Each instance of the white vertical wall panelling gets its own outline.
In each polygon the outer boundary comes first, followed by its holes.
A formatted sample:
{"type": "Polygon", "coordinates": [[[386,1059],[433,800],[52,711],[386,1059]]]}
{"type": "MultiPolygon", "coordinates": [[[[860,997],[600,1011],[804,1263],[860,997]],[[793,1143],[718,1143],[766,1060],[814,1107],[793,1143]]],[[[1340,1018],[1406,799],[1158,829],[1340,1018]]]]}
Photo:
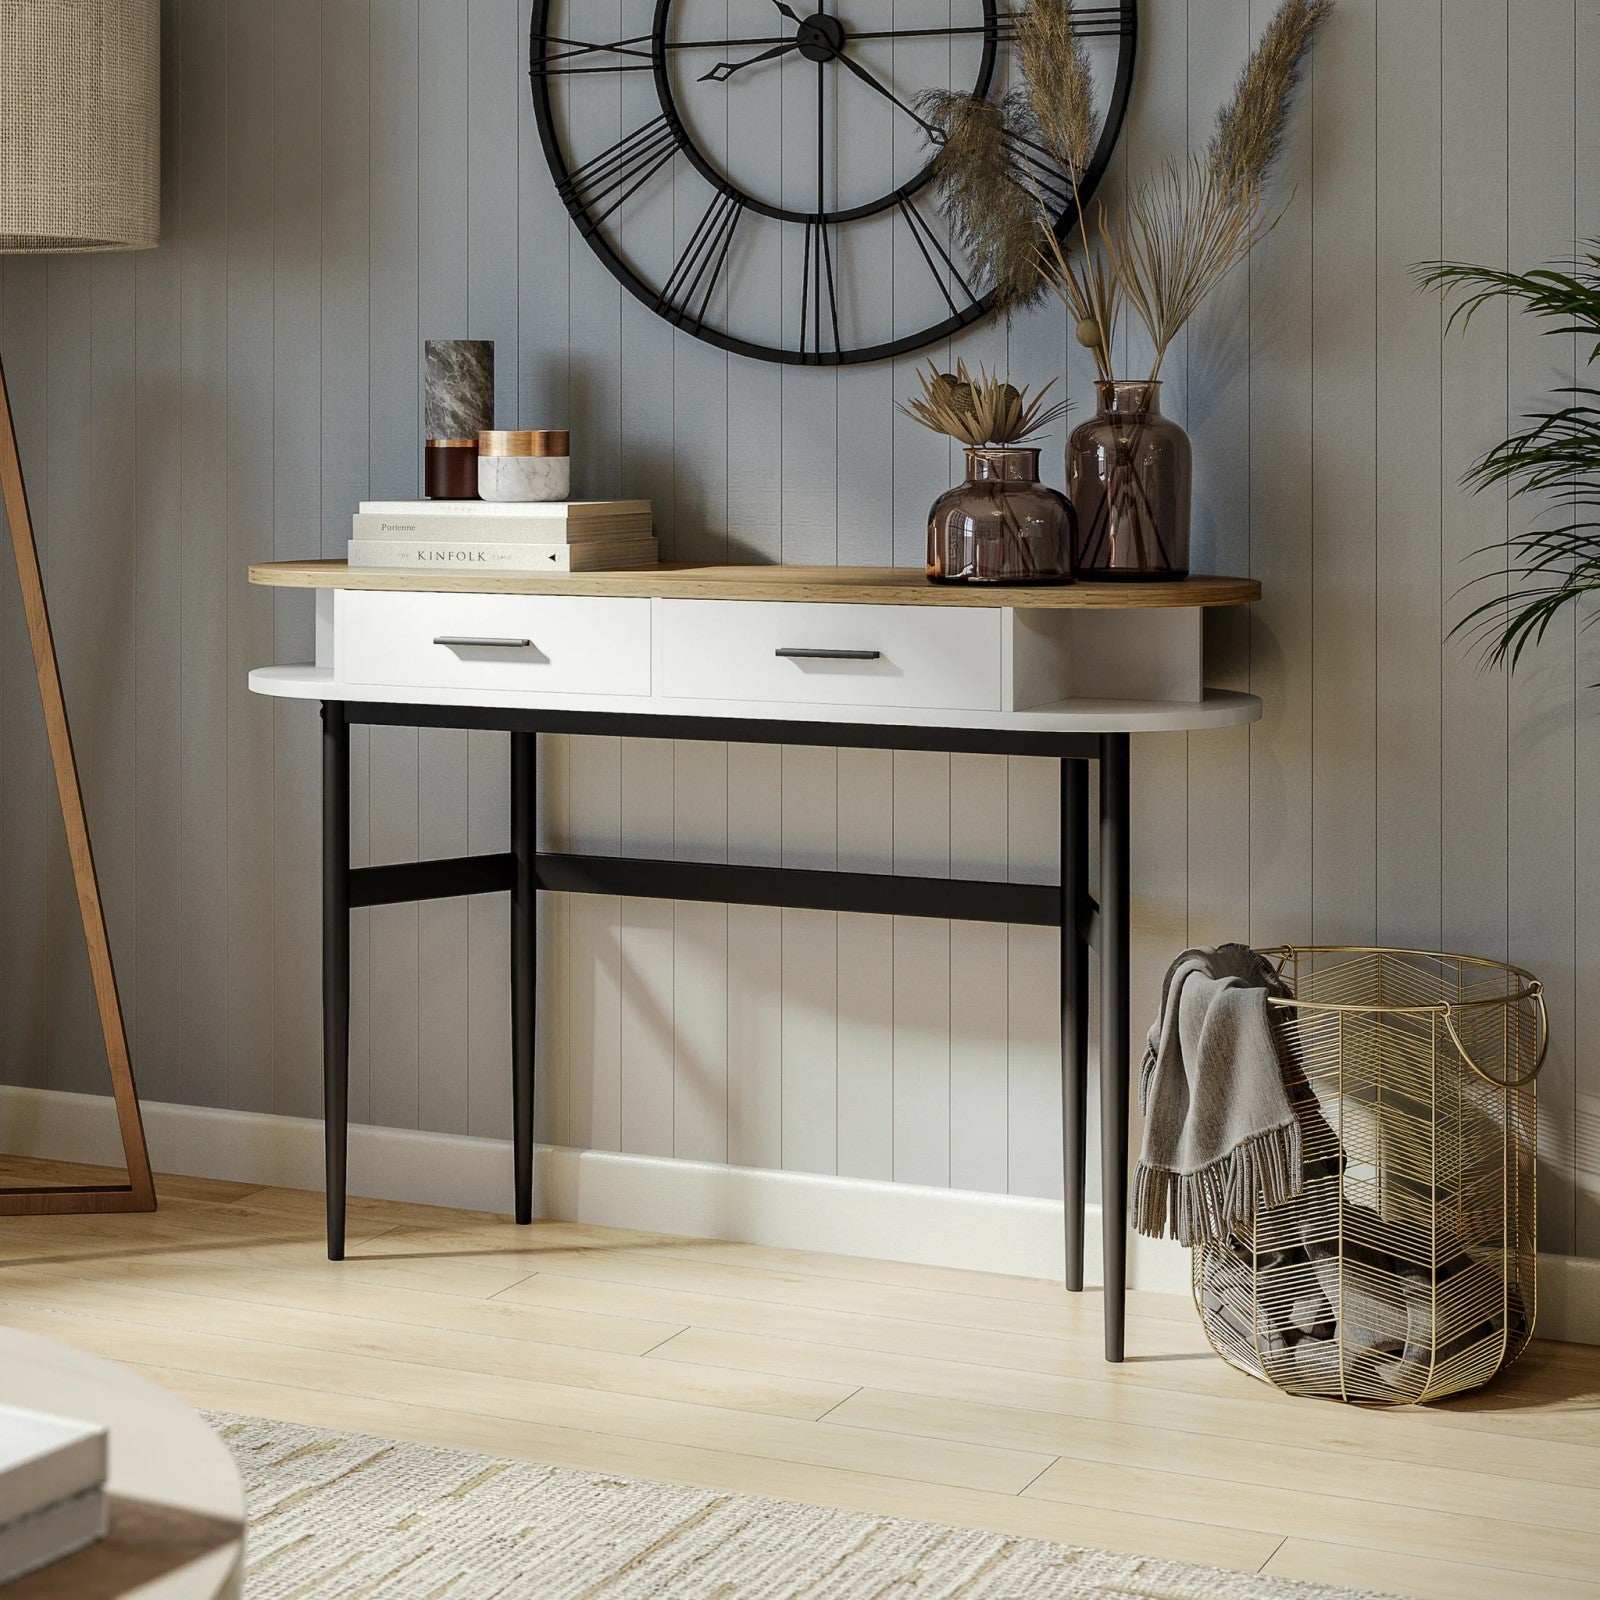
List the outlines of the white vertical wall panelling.
{"type": "MultiPolygon", "coordinates": [[[[523,72],[530,0],[283,0],[274,8],[168,0],[166,244],[137,262],[5,262],[0,324],[143,1080],[163,1096],[308,1115],[317,1111],[317,723],[306,707],[267,707],[241,688],[248,665],[310,655],[310,607],[245,585],[246,558],[337,552],[351,498],[416,488],[422,339],[470,334],[497,340],[500,421],[571,428],[582,493],[650,495],[666,546],[689,558],[921,563],[926,506],[958,471],[959,454],[892,412],[915,363],[787,373],[698,345],[626,298],[572,229],[544,171],[523,72]],[[104,452],[81,447],[95,420],[133,409],[133,427],[104,452]]],[[[1430,942],[1526,961],[1550,983],[1558,1033],[1545,1085],[1547,1245],[1596,1251],[1600,1081],[1581,997],[1595,965],[1585,779],[1596,768],[1591,654],[1569,628],[1509,695],[1442,631],[1459,614],[1472,551],[1506,531],[1504,497],[1462,495],[1457,476],[1573,359],[1493,310],[1448,337],[1404,268],[1438,254],[1518,264],[1564,253],[1593,212],[1597,24],[1584,8],[1541,0],[1342,0],[1292,122],[1278,189],[1286,216],[1171,358],[1167,401],[1196,439],[1196,566],[1251,569],[1267,590],[1251,617],[1210,621],[1213,678],[1263,694],[1267,717],[1249,732],[1136,745],[1136,1026],[1174,949],[1190,938],[1371,937],[1430,942]]],[[[574,897],[543,908],[540,1125],[575,1145],[1059,1194],[1057,941],[1050,931],[574,897]]],[[[546,739],[540,792],[544,838],[576,850],[1053,880],[1058,791],[1052,762],[546,739]]],[[[509,1102],[505,903],[489,896],[359,917],[354,1054],[358,1108],[384,1122],[501,1135],[509,1102]]],[[[93,1025],[19,614],[0,604],[7,787],[1,819],[0,1064],[8,1081],[98,1088],[93,1025]]],[[[357,859],[503,848],[507,795],[503,739],[361,731],[355,742],[357,859]]],[[[1272,0],[1145,0],[1136,100],[1107,192],[1203,136],[1272,0]]],[[[1032,384],[1066,370],[1080,421],[1092,402],[1088,363],[1055,303],[928,353],[992,361],[1032,384]]],[[[628,246],[672,255],[699,216],[698,190],[679,170],[634,212],[628,246]]],[[[720,136],[799,194],[815,173],[739,95],[720,136]]],[[[831,133],[841,144],[918,137],[886,101],[838,96],[831,133]]],[[[739,289],[795,322],[799,250],[748,266],[739,289]]],[[[644,85],[614,80],[593,100],[592,148],[614,142],[644,85]]],[[[928,269],[899,225],[890,269],[859,288],[910,294],[928,269]]],[[[622,5],[595,0],[595,33],[622,33],[622,5]]],[[[1060,482],[1064,427],[1046,443],[1045,477],[1060,482]]],[[[815,85],[783,68],[796,116],[815,85]]],[[[734,0],[698,0],[736,33],[734,0]]],[[[907,26],[913,0],[873,0],[907,26]]]]}
{"type": "MultiPolygon", "coordinates": [[[[1171,734],[1133,741],[1131,751],[1132,794],[1130,811],[1134,846],[1131,863],[1132,933],[1130,942],[1132,1011],[1137,1019],[1150,1016],[1158,1003],[1162,978],[1173,955],[1189,943],[1189,835],[1188,738],[1171,734]]],[[[1145,23],[1137,90],[1141,114],[1131,121],[1122,144],[1121,182],[1129,191],[1174,150],[1182,150],[1190,139],[1190,15],[1182,0],[1155,0],[1141,12],[1145,23]]],[[[1146,378],[1154,364],[1153,340],[1137,319],[1125,314],[1117,347],[1123,375],[1146,378]]],[[[1181,339],[1168,354],[1163,380],[1162,406],[1185,422],[1189,345],[1181,339]]],[[[1131,1143],[1138,1149],[1140,1122],[1135,1102],[1131,1143]]],[[[1142,1038],[1137,1022],[1132,1037],[1142,1038]]],[[[1090,977],[1098,981],[1097,962],[1090,977]]]]}
{"type": "MultiPolygon", "coordinates": [[[[893,1175],[893,1135],[894,919],[877,915],[848,915],[837,918],[837,1169],[838,1175],[887,1180],[893,1175]]],[[[842,872],[882,872],[893,862],[893,752],[843,749],[837,752],[837,863],[842,872]]]]}
{"type": "MultiPolygon", "coordinates": [[[[951,1128],[950,1085],[950,923],[933,919],[898,917],[893,919],[894,1042],[893,1046],[894,1176],[897,1181],[936,1185],[949,1184],[951,1128]]],[[[897,874],[940,876],[950,871],[950,756],[934,752],[897,751],[893,756],[894,835],[893,864],[897,874]]]]}
{"type": "MultiPolygon", "coordinates": [[[[367,0],[341,0],[322,7],[316,50],[319,83],[320,169],[318,183],[322,261],[320,318],[325,356],[320,371],[320,415],[340,423],[321,443],[320,534],[322,551],[337,555],[348,538],[348,506],[363,497],[371,480],[371,408],[372,270],[371,251],[370,8],[367,0]]],[[[383,907],[358,914],[352,928],[352,1115],[374,1121],[418,1114],[415,1014],[406,1019],[406,996],[415,994],[415,915],[383,907]]],[[[410,806],[399,799],[399,785],[385,781],[376,731],[363,728],[352,731],[352,850],[369,862],[415,852],[414,774],[410,806]]]]}
{"type": "MultiPolygon", "coordinates": [[[[1594,806],[1579,802],[1574,845],[1577,899],[1574,986],[1576,991],[1574,1085],[1574,1155],[1575,1254],[1591,1257],[1600,1252],[1600,1057],[1600,895],[1600,814],[1594,806]]],[[[1578,5],[1575,59],[1575,233],[1581,248],[1600,249],[1593,241],[1600,236],[1600,92],[1600,15],[1591,7],[1578,5]]],[[[1578,667],[1579,698],[1576,731],[1577,793],[1592,796],[1600,783],[1600,725],[1593,716],[1592,675],[1580,636],[1578,667]]],[[[1591,352],[1579,349],[1580,381],[1595,382],[1596,367],[1581,363],[1591,352]]]]}
{"type": "MultiPolygon", "coordinates": [[[[1445,947],[1505,958],[1507,952],[1507,686],[1503,674],[1477,672],[1472,646],[1457,636],[1446,641],[1442,654],[1442,766],[1441,903],[1445,947]]],[[[1442,258],[1504,268],[1508,263],[1507,40],[1529,8],[1517,7],[1516,23],[1506,0],[1470,0],[1451,9],[1442,52],[1442,144],[1451,156],[1441,169],[1442,258]]],[[[1493,304],[1444,340],[1441,366],[1443,517],[1440,581],[1446,623],[1454,625],[1479,598],[1494,592],[1485,581],[1504,564],[1491,547],[1505,536],[1509,521],[1503,488],[1470,497],[1458,485],[1470,462],[1505,434],[1508,425],[1507,312],[1493,304]]]]}
{"type": "MultiPolygon", "coordinates": [[[[673,1027],[673,1153],[688,1159],[722,1162],[728,1160],[728,1039],[729,907],[685,900],[674,904],[673,1027]]],[[[728,842],[728,745],[717,743],[680,742],[673,746],[674,855],[682,861],[726,862],[728,842]]]]}
{"type": "Polygon", "coordinates": [[[1438,164],[1441,148],[1441,62],[1443,19],[1438,0],[1406,0],[1379,9],[1377,19],[1376,149],[1407,149],[1415,159],[1378,163],[1375,265],[1378,285],[1375,430],[1377,617],[1376,831],[1377,941],[1388,944],[1440,948],[1441,658],[1457,647],[1442,643],[1444,624],[1438,583],[1443,495],[1439,474],[1441,319],[1438,297],[1405,287],[1411,266],[1440,256],[1442,219],[1438,164]]]}
{"type": "MultiPolygon", "coordinates": [[[[130,675],[117,669],[132,655],[137,628],[133,593],[137,551],[128,533],[134,523],[136,442],[127,422],[136,400],[135,267],[131,256],[117,254],[96,260],[90,307],[90,333],[94,351],[88,409],[90,426],[105,469],[91,478],[85,542],[101,559],[81,561],[90,584],[76,621],[89,630],[89,645],[80,658],[81,679],[101,685],[98,694],[82,694],[77,703],[87,714],[86,737],[99,747],[93,765],[79,761],[87,805],[94,806],[107,834],[108,859],[96,865],[106,905],[107,934],[117,948],[132,949],[134,926],[133,815],[122,799],[134,758],[135,688],[130,675]]],[[[74,1008],[79,1024],[77,1069],[88,1083],[102,1078],[103,1051],[95,1008],[82,990],[74,1008]]],[[[213,616],[206,638],[218,676],[224,671],[225,617],[213,616]]],[[[220,271],[209,272],[204,316],[215,329],[220,271]]],[[[222,944],[226,918],[224,887],[219,875],[217,905],[207,918],[222,944]]],[[[205,1044],[221,1053],[220,1017],[208,1017],[205,1044]]],[[[78,927],[71,888],[63,882],[68,928],[78,927]]],[[[206,444],[210,465],[217,466],[218,431],[213,427],[206,444]]],[[[226,697],[220,682],[210,701],[213,712],[226,697]]],[[[220,241],[213,234],[207,256],[217,262],[220,241]]],[[[213,795],[223,786],[224,761],[219,760],[213,795]]],[[[221,838],[213,842],[212,862],[220,863],[221,838]]],[[[214,560],[222,564],[212,521],[214,560]]],[[[221,495],[214,489],[207,500],[216,509],[221,495]]],[[[136,988],[137,961],[127,979],[136,988]]],[[[220,367],[220,340],[214,358],[220,367]]]]}
{"type": "MultiPolygon", "coordinates": [[[[181,708],[171,692],[181,648],[181,592],[171,580],[181,537],[181,411],[171,401],[182,389],[178,327],[181,253],[169,248],[135,257],[133,463],[135,563],[132,598],[138,620],[131,659],[135,694],[132,799],[134,870],[134,946],[114,945],[131,1051],[142,1091],[155,1099],[180,1092],[182,963],[168,958],[182,903],[181,832],[170,820],[180,810],[181,708]]],[[[241,605],[238,573],[247,557],[233,517],[236,399],[230,392],[223,401],[230,442],[226,463],[227,500],[221,521],[229,569],[226,628],[229,645],[228,831],[229,835],[229,963],[252,943],[263,972],[270,970],[270,860],[259,847],[269,830],[258,798],[270,787],[271,707],[244,712],[241,680],[252,644],[270,649],[270,604],[241,605]],[[248,853],[237,849],[235,823],[245,805],[258,811],[248,853]]],[[[229,1080],[270,1085],[271,1019],[262,984],[229,999],[229,1080]],[[249,1052],[235,1048],[235,1022],[248,1009],[257,1042],[249,1052]]],[[[41,735],[33,685],[13,683],[6,658],[5,764],[12,783],[45,799],[26,763],[41,735]],[[11,723],[25,721],[29,747],[14,747],[11,723]]],[[[17,793],[0,823],[0,868],[11,913],[6,926],[36,945],[37,918],[9,847],[33,809],[17,793]]],[[[168,95],[162,105],[163,236],[171,240],[177,227],[178,95],[168,95]]],[[[0,944],[0,1047],[13,1072],[21,1055],[9,1033],[11,1009],[2,987],[16,971],[9,943],[0,944]]],[[[169,6],[161,17],[163,80],[175,81],[179,50],[179,13],[169,6]]],[[[6,610],[6,646],[28,655],[19,611],[6,610]]],[[[235,349],[235,286],[229,270],[228,348],[235,349]]],[[[226,240],[230,266],[241,240],[231,230],[226,240]]],[[[15,586],[0,580],[7,607],[15,604],[15,586]]],[[[9,366],[13,347],[8,326],[4,343],[9,366]]],[[[229,174],[230,201],[241,174],[229,174]]]]}
{"type": "MultiPolygon", "coordinates": [[[[1250,273],[1250,478],[1251,572],[1262,581],[1264,600],[1250,611],[1250,688],[1263,700],[1263,718],[1250,730],[1250,938],[1257,945],[1308,940],[1312,913],[1312,508],[1311,504],[1313,219],[1319,195],[1312,161],[1314,105],[1332,77],[1308,72],[1280,159],[1279,193],[1294,193],[1294,204],[1252,254],[1250,273]]],[[[1251,29],[1257,38],[1276,8],[1269,0],[1251,0],[1251,29]]]]}
{"type": "MultiPolygon", "coordinates": [[[[416,91],[372,95],[366,87],[356,95],[365,110],[369,193],[363,219],[370,248],[365,382],[368,386],[367,489],[374,498],[407,498],[420,492],[416,440],[420,431],[417,384],[419,279],[419,105],[416,91]]],[[[374,1061],[392,1062],[372,1082],[374,1105],[391,1095],[398,1107],[409,1099],[418,1118],[458,1133],[466,1130],[460,1073],[423,1071],[422,1062],[450,1056],[456,1036],[434,1040],[427,1032],[436,1016],[458,1021],[461,1009],[452,1007],[451,957],[435,946],[442,913],[460,920],[460,907],[431,904],[374,908],[369,914],[371,1045],[374,1061]]],[[[420,735],[415,729],[373,728],[367,731],[372,859],[382,862],[416,859],[421,852],[420,735]]],[[[366,84],[416,84],[419,67],[419,18],[416,4],[368,7],[362,68],[366,84]]],[[[329,527],[330,540],[346,533],[343,520],[329,527]]],[[[333,512],[348,510],[348,495],[333,512]]]]}
{"type": "MultiPolygon", "coordinates": [[[[782,964],[782,1165],[789,1169],[834,1172],[837,1164],[838,913],[808,909],[786,909],[781,912],[782,964]]],[[[837,752],[826,748],[792,747],[782,750],[782,865],[802,869],[833,870],[838,860],[837,801],[837,752]]]]}
{"type": "MultiPolygon", "coordinates": [[[[783,1167],[783,911],[772,907],[730,906],[727,1031],[729,1072],[728,1159],[737,1166],[783,1167]]],[[[776,746],[738,743],[728,746],[728,860],[734,864],[783,866],[782,825],[785,798],[782,750],[776,746]]]]}
{"type": "MultiPolygon", "coordinates": [[[[226,10],[226,61],[212,64],[225,82],[227,109],[227,370],[263,374],[254,384],[230,380],[216,400],[224,409],[227,432],[225,529],[228,558],[225,595],[229,648],[228,840],[229,974],[255,973],[254,982],[230,981],[228,995],[228,1089],[238,1105],[278,1105],[277,980],[280,940],[294,932],[300,902],[277,896],[276,766],[279,725],[277,709],[248,692],[244,677],[263,651],[275,650],[276,608],[272,595],[246,582],[245,564],[272,548],[273,394],[265,377],[273,365],[271,62],[271,14],[256,5],[229,0],[226,10]]],[[[139,722],[136,805],[147,807],[163,842],[138,856],[139,914],[149,927],[139,1009],[171,1006],[160,1031],[172,1050],[165,1062],[134,1049],[141,1087],[151,1066],[176,1076],[184,1066],[176,1031],[185,996],[181,966],[168,958],[169,934],[181,904],[182,829],[169,810],[184,733],[182,701],[164,689],[168,717],[139,722]]],[[[168,442],[149,457],[141,447],[142,493],[139,679],[143,696],[172,681],[177,640],[173,542],[180,527],[171,499],[178,478],[168,442]]],[[[148,348],[157,382],[141,404],[142,432],[165,439],[172,410],[158,380],[174,361],[177,279],[184,238],[140,260],[150,265],[155,315],[149,313],[140,279],[141,379],[148,348]]],[[[173,144],[163,152],[164,165],[176,162],[180,118],[169,96],[173,144]]],[[[174,214],[172,187],[166,187],[163,228],[174,214]]],[[[201,1072],[207,1098],[215,1098],[214,1084],[201,1072]]],[[[165,8],[164,33],[174,19],[165,8]]]]}
{"type": "MultiPolygon", "coordinates": [[[[95,644],[92,615],[93,575],[85,570],[83,557],[92,539],[92,481],[76,464],[91,450],[93,360],[92,311],[97,262],[84,256],[52,259],[47,275],[46,348],[51,365],[43,395],[51,443],[45,454],[44,478],[52,509],[51,587],[57,603],[53,627],[65,650],[90,665],[95,644]]],[[[60,827],[51,825],[45,844],[46,1048],[50,1081],[72,1089],[89,1089],[96,1044],[87,989],[87,968],[70,888],[70,868],[60,827]]],[[[94,793],[95,760],[87,753],[79,758],[86,796],[94,793]]],[[[62,671],[64,691],[70,694],[79,676],[64,664],[62,671]]]]}
{"type": "MultiPolygon", "coordinates": [[[[240,64],[271,75],[271,120],[257,135],[270,134],[273,152],[270,180],[273,413],[268,437],[274,463],[269,502],[251,511],[271,518],[274,556],[286,558],[321,554],[320,457],[323,420],[320,402],[321,279],[319,191],[320,121],[320,6],[313,0],[286,0],[272,11],[271,49],[240,64]]],[[[316,1115],[320,1105],[320,1030],[318,1008],[307,999],[320,991],[317,945],[304,931],[319,926],[319,731],[314,719],[278,711],[274,770],[275,907],[278,917],[275,980],[276,995],[274,1103],[297,1114],[316,1115]]],[[[274,647],[280,657],[311,658],[311,620],[306,607],[275,599],[274,647]]],[[[357,1036],[351,1054],[361,1054],[357,1036]]]]}
{"type": "MultiPolygon", "coordinates": [[[[516,0],[469,0],[467,14],[467,334],[496,343],[496,421],[515,422],[518,403],[519,302],[517,186],[518,109],[523,83],[507,66],[521,57],[516,0]]],[[[511,1111],[510,1048],[509,915],[502,896],[479,896],[468,900],[468,1132],[485,1135],[507,1126],[511,1111]]],[[[485,854],[506,848],[509,811],[509,739],[504,735],[472,731],[467,736],[468,850],[485,854]]]]}
{"type": "MultiPolygon", "coordinates": [[[[628,897],[621,902],[622,1013],[621,1020],[622,1149],[631,1154],[669,1156],[673,1154],[674,1071],[674,903],[628,897]]],[[[673,782],[673,741],[657,739],[624,740],[621,751],[622,807],[622,854],[651,859],[669,859],[674,855],[673,782]]]]}
{"type": "MultiPolygon", "coordinates": [[[[1245,262],[1218,287],[1175,353],[1179,362],[1167,379],[1168,392],[1179,391],[1196,459],[1191,570],[1224,573],[1249,570],[1251,552],[1250,483],[1250,364],[1249,265],[1245,262]]],[[[1247,938],[1249,913],[1250,796],[1249,727],[1221,730],[1221,737],[1187,739],[1187,943],[1209,943],[1247,938]]],[[[1205,25],[1187,29],[1187,117],[1190,143],[1201,147],[1212,135],[1218,110],[1232,93],[1240,64],[1255,43],[1248,0],[1226,0],[1207,10],[1205,25]]],[[[1249,616],[1235,607],[1208,614],[1204,622],[1207,683],[1230,689],[1249,689],[1249,616]]],[[[1282,206],[1293,191],[1274,179],[1271,204],[1282,206]]]]}
{"type": "MultiPolygon", "coordinates": [[[[1550,628],[1511,683],[1508,726],[1507,939],[1515,961],[1538,972],[1545,984],[1551,1036],[1541,1116],[1541,1237],[1547,1247],[1563,1253],[1572,1249],[1574,1225],[1575,1098],[1574,975],[1576,805],[1574,751],[1577,704],[1575,617],[1569,608],[1550,628]]],[[[1559,5],[1541,9],[1512,27],[1508,39],[1507,230],[1515,269],[1572,257],[1575,173],[1573,162],[1548,153],[1575,149],[1575,8],[1559,5]]],[[[1575,342],[1521,316],[1512,325],[1508,351],[1507,407],[1516,419],[1574,380],[1575,342]]],[[[1510,511],[1512,531],[1567,514],[1545,498],[1515,502],[1510,511]]]]}
{"type": "Polygon", "coordinates": [[[1376,0],[1345,0],[1330,15],[1313,64],[1310,115],[1313,149],[1312,448],[1312,707],[1313,939],[1319,943],[1371,943],[1376,935],[1376,881],[1372,842],[1376,815],[1375,618],[1376,592],[1376,280],[1376,0]]]}

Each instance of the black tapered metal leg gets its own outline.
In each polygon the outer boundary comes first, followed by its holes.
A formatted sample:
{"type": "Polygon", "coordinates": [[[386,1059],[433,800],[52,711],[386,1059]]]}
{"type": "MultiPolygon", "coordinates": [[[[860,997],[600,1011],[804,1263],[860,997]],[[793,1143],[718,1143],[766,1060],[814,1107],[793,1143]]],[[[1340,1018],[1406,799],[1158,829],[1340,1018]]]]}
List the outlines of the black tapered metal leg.
{"type": "Polygon", "coordinates": [[[511,733],[511,851],[513,859],[513,880],[511,900],[511,966],[515,1216],[519,1224],[532,1221],[537,930],[537,733],[511,733]]]}
{"type": "Polygon", "coordinates": [[[1070,1292],[1083,1289],[1086,1189],[1088,1030],[1088,944],[1082,918],[1088,871],[1088,783],[1086,762],[1069,758],[1061,761],[1060,842],[1061,921],[1060,972],[1065,1238],[1065,1285],[1070,1292]]]}
{"type": "Polygon", "coordinates": [[[349,731],[343,702],[323,702],[323,848],[322,852],[323,950],[324,1101],[327,1252],[330,1260],[344,1259],[347,1168],[349,1031],[350,805],[349,731]]]}
{"type": "Polygon", "coordinates": [[[1100,764],[1100,960],[1102,991],[1100,1062],[1105,1353],[1107,1361],[1120,1362],[1124,1354],[1124,1300],[1127,1253],[1127,1168],[1130,1076],[1129,871],[1129,738],[1124,732],[1102,736],[1100,764]]]}

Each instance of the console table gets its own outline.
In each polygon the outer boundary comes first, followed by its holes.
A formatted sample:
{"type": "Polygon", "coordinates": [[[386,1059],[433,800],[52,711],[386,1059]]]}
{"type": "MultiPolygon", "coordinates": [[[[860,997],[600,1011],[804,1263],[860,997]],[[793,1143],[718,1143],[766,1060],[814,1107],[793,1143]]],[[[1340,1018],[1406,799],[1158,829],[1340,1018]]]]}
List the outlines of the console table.
{"type": "Polygon", "coordinates": [[[339,560],[252,565],[252,582],[316,591],[316,662],[252,671],[253,691],[320,702],[323,725],[323,984],[328,1256],[343,1258],[349,1007],[349,915],[353,907],[510,891],[515,1215],[532,1221],[536,895],[546,890],[1059,926],[1067,1289],[1082,1290],[1086,1135],[1088,955],[1097,952],[1102,986],[1100,1065],[1106,1359],[1122,1360],[1129,1096],[1129,735],[1216,728],[1257,720],[1259,699],[1204,687],[1202,671],[1202,609],[1259,599],[1255,581],[1215,577],[1033,588],[936,585],[909,569],[668,565],[640,571],[567,575],[350,570],[339,560]],[[541,732],[1029,755],[1061,762],[1061,878],[1055,886],[542,853],[536,849],[536,735],[541,732]],[[352,869],[349,859],[349,729],[353,723],[503,730],[511,735],[510,849],[504,853],[352,869]],[[1096,895],[1090,895],[1088,764],[1098,766],[1100,869],[1096,895]]]}

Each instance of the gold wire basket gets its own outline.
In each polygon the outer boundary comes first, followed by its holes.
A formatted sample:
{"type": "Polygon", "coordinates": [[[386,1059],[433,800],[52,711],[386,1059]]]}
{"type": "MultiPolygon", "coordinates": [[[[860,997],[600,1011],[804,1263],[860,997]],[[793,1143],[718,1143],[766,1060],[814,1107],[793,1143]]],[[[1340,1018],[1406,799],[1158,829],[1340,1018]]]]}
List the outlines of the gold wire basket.
{"type": "Polygon", "coordinates": [[[1549,1041],[1542,986],[1525,971],[1493,961],[1433,952],[1357,947],[1283,948],[1269,951],[1294,998],[1274,1000],[1291,1100],[1302,1124],[1303,1193],[1193,1252],[1193,1290],[1208,1339],[1224,1361],[1289,1393],[1381,1404],[1414,1404],[1479,1387],[1516,1359],[1531,1338],[1536,1310],[1536,1079],[1549,1041]]]}

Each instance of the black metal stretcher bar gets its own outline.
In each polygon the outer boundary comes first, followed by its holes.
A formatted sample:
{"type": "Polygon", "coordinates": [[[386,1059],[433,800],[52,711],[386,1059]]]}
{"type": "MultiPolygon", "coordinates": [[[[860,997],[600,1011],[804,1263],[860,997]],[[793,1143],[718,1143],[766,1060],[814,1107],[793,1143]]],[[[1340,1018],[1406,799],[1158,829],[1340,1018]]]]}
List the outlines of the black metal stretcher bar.
{"type": "MultiPolygon", "coordinates": [[[[1059,887],[1003,882],[540,852],[535,859],[536,888],[547,891],[923,917],[1056,927],[1061,923],[1059,887]]],[[[350,906],[356,908],[512,890],[516,868],[515,856],[509,852],[350,869],[350,906]]],[[[1097,909],[1090,899],[1080,904],[1080,921],[1093,918],[1097,909]]]]}

